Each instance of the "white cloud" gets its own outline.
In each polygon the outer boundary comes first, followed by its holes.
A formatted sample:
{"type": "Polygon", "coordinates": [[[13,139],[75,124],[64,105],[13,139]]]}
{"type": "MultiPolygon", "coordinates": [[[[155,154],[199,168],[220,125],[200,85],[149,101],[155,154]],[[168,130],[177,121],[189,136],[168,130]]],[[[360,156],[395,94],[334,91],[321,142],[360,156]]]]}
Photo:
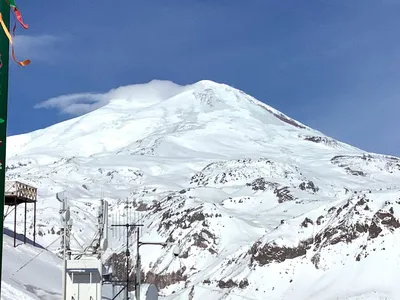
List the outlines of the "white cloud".
{"type": "Polygon", "coordinates": [[[57,48],[55,47],[58,43],[62,41],[62,38],[51,35],[40,35],[36,36],[22,35],[17,35],[13,39],[15,52],[18,59],[27,59],[44,61],[48,61],[54,59],[56,52],[57,48]]]}
{"type": "Polygon", "coordinates": [[[62,113],[76,116],[90,112],[107,104],[112,100],[122,99],[134,103],[137,108],[154,104],[165,99],[172,97],[185,89],[187,87],[178,85],[170,81],[154,80],[148,83],[123,86],[111,90],[105,93],[79,93],[59,96],[48,99],[35,105],[34,108],[58,109],[62,113]]]}
{"type": "Polygon", "coordinates": [[[107,94],[85,93],[78,94],[63,95],[51,98],[45,101],[39,103],[34,106],[34,108],[45,108],[49,109],[54,108],[60,110],[60,112],[72,115],[80,115],[89,112],[98,108],[108,103],[107,98],[107,94]]]}

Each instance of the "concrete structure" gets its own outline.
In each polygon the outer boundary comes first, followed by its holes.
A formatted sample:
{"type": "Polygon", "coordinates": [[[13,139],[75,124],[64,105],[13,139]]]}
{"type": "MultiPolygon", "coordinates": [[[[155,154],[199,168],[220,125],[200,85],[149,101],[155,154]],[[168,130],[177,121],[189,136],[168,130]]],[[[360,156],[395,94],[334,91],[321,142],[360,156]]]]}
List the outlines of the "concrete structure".
{"type": "Polygon", "coordinates": [[[103,267],[101,259],[90,258],[85,259],[75,260],[66,260],[66,290],[65,299],[70,300],[102,300],[102,271],[103,267]]]}

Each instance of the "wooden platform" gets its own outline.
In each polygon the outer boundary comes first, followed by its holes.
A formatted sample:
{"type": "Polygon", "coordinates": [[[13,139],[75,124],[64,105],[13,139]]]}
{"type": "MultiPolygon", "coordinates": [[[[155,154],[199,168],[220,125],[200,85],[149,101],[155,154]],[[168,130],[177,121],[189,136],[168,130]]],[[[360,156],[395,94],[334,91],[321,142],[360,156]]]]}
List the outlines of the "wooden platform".
{"type": "Polygon", "coordinates": [[[5,181],[5,205],[11,206],[18,205],[24,203],[35,203],[37,200],[37,188],[21,182],[17,181],[5,181]]]}
{"type": "Polygon", "coordinates": [[[24,243],[26,243],[27,223],[27,204],[30,203],[34,205],[33,214],[33,245],[36,245],[36,215],[37,193],[37,188],[27,184],[17,181],[5,181],[5,200],[4,205],[8,207],[7,211],[3,217],[4,218],[9,214],[8,209],[14,210],[14,247],[16,247],[17,234],[16,230],[17,218],[17,208],[20,204],[24,204],[24,243]]]}

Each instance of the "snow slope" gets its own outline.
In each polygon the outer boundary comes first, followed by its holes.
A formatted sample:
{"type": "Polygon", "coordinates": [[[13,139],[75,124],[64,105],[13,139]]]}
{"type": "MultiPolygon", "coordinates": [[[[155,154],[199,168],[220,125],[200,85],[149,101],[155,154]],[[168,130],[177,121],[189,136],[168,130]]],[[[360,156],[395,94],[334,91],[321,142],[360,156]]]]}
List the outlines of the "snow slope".
{"type": "Polygon", "coordinates": [[[60,289],[61,277],[61,260],[55,255],[39,246],[35,247],[18,241],[16,249],[13,245],[13,238],[4,234],[3,254],[2,289],[1,299],[8,300],[14,300],[18,299],[25,300],[41,299],[46,300],[55,300],[61,297],[60,289]]]}
{"type": "MultiPolygon", "coordinates": [[[[7,176],[39,187],[39,242],[47,245],[58,235],[58,203],[53,195],[65,189],[73,206],[75,246],[86,243],[95,230],[95,212],[101,196],[110,201],[110,222],[139,219],[145,224],[142,241],[168,241],[168,247],[142,247],[144,281],[156,283],[167,300],[230,299],[400,299],[400,289],[396,288],[400,261],[397,249],[399,237],[400,159],[366,152],[331,138],[298,122],[239,90],[211,81],[202,81],[184,87],[168,82],[153,81],[147,84],[116,89],[104,106],[82,116],[31,133],[8,137],[7,176]],[[123,215],[126,197],[132,210],[128,217],[123,215]],[[182,251],[177,259],[172,254],[172,250],[177,243],[182,251]]],[[[122,251],[123,234],[113,232],[110,253],[122,251]]],[[[10,227],[13,220],[11,214],[5,221],[10,227]]],[[[57,252],[57,245],[51,250],[57,252]]]]}

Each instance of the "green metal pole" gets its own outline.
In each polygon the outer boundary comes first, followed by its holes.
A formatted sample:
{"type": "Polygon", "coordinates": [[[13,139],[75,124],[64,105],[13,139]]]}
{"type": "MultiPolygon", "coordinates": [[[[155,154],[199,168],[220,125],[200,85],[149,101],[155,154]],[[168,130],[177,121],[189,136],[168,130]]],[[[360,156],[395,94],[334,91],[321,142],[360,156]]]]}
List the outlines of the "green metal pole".
{"type": "MultiPolygon", "coordinates": [[[[1,294],[2,267],[3,249],[3,238],[4,216],[5,194],[5,177],[6,155],[7,118],[8,91],[9,65],[9,41],[3,30],[1,30],[0,35],[0,231],[1,229],[0,236],[0,296],[1,294]]],[[[0,0],[0,12],[7,28],[9,29],[10,17],[10,8],[6,0],[0,0]]]]}

